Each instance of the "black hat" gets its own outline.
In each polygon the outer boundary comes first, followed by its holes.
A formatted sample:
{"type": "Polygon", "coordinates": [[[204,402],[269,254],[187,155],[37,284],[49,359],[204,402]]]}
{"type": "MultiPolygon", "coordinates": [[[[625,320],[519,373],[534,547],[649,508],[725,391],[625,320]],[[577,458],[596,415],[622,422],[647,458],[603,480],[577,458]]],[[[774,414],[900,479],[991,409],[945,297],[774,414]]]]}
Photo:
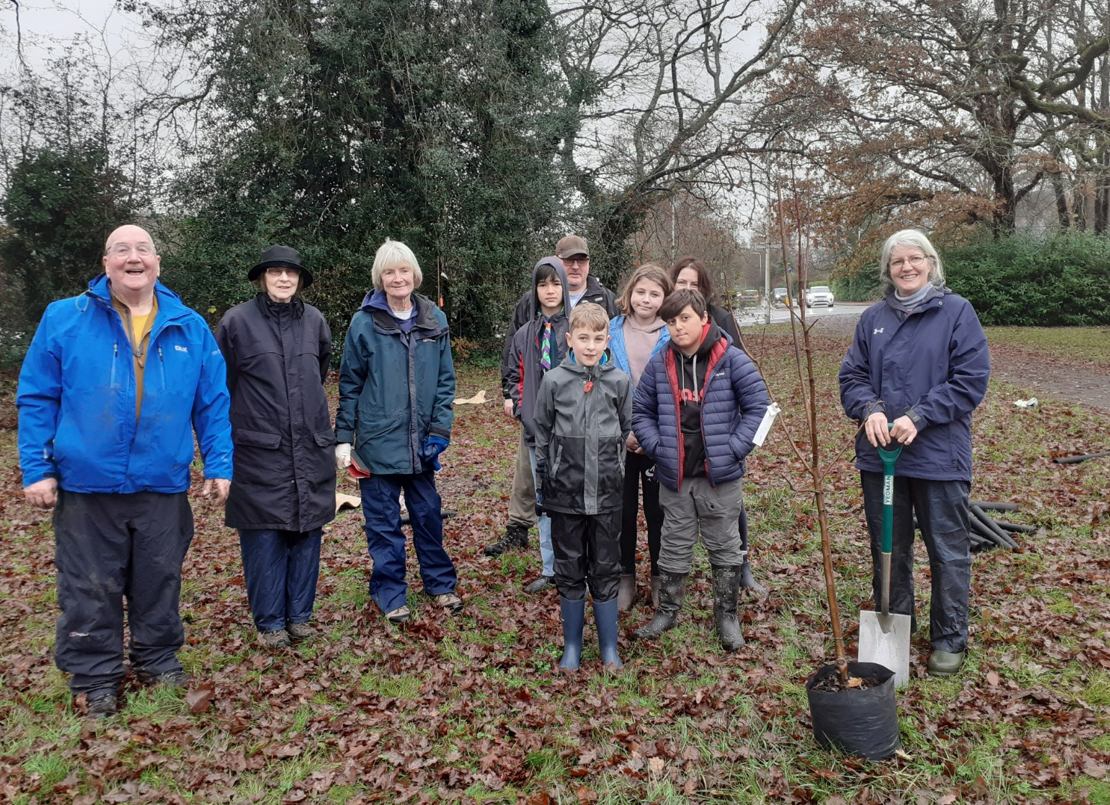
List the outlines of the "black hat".
{"type": "Polygon", "coordinates": [[[263,251],[260,262],[249,270],[248,278],[251,282],[257,280],[265,269],[272,267],[286,267],[299,269],[301,276],[301,280],[298,290],[302,290],[312,284],[313,277],[310,271],[302,265],[300,252],[290,247],[279,245],[273,245],[263,251]]]}

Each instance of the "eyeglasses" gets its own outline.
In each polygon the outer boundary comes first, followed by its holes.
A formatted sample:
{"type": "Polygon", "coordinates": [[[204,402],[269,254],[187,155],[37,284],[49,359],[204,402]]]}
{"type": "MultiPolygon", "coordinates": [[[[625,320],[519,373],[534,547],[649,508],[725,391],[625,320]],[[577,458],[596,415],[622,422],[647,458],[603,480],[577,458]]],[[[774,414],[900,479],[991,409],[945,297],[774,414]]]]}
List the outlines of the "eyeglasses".
{"type": "Polygon", "coordinates": [[[124,257],[129,256],[133,250],[141,257],[150,256],[156,254],[154,244],[147,242],[142,242],[134,245],[123,243],[116,243],[109,247],[106,253],[113,256],[124,257]]]}
{"type": "Polygon", "coordinates": [[[568,266],[575,265],[581,265],[583,266],[588,265],[590,257],[587,256],[583,257],[576,257],[562,258],[562,262],[568,266]]]}
{"type": "Polygon", "coordinates": [[[923,255],[915,255],[908,258],[899,258],[890,262],[890,268],[893,270],[900,270],[904,268],[907,263],[915,269],[921,268],[930,258],[923,255]]]}
{"type": "Polygon", "coordinates": [[[300,270],[296,268],[286,267],[270,267],[265,270],[268,277],[279,278],[286,274],[291,278],[299,278],[300,270]]]}

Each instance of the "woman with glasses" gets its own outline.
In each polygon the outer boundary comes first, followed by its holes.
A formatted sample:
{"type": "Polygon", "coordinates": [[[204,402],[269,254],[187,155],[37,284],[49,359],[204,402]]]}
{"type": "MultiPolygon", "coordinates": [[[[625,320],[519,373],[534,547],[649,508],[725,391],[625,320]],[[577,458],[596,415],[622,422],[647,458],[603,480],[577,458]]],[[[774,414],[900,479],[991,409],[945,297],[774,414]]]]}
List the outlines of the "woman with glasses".
{"type": "Polygon", "coordinates": [[[923,232],[907,229],[890,236],[882,247],[879,277],[885,288],[884,298],[863,313],[839,374],[841,399],[846,414],[862,424],[856,445],[856,467],[860,470],[866,518],[870,535],[875,599],[879,602],[883,499],[883,468],[876,447],[901,448],[894,481],[894,523],[889,603],[891,612],[914,616],[913,563],[914,516],[923,536],[931,567],[930,642],[929,674],[950,677],[964,662],[968,636],[971,561],[969,527],[969,494],[972,477],[971,414],[985,396],[989,375],[989,357],[986,337],[971,303],[944,287],[944,273],[940,256],[923,232]]]}
{"type": "Polygon", "coordinates": [[[311,620],[316,592],[323,526],[335,517],[335,489],[334,438],[324,386],[332,351],[332,334],[322,314],[298,295],[314,281],[296,249],[278,245],[267,248],[247,277],[261,289],[254,299],[229,310],[219,324],[215,338],[226,360],[234,446],[234,474],[224,520],[229,527],[238,528],[249,604],[262,643],[269,648],[283,648],[314,636],[311,620]]]}

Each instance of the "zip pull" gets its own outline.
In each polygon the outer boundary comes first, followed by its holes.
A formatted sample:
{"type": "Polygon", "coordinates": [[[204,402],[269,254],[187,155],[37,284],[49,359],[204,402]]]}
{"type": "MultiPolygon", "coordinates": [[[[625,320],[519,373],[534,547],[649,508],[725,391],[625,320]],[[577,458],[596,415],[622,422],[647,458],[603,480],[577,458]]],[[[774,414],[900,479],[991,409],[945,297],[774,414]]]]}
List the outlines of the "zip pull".
{"type": "Polygon", "coordinates": [[[584,386],[584,393],[589,393],[592,389],[594,384],[592,380],[588,380],[584,386]]]}

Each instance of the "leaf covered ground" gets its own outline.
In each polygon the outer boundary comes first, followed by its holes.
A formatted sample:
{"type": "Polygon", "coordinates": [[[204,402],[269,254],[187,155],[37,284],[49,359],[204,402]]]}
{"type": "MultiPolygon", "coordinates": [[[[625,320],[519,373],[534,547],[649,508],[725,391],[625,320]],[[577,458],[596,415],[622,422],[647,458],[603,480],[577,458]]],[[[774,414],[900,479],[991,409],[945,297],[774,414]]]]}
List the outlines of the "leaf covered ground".
{"type": "MultiPolygon", "coordinates": [[[[897,694],[904,755],[880,764],[820,750],[812,737],[804,687],[806,677],[833,656],[812,493],[787,438],[800,438],[800,411],[790,340],[779,335],[748,339],[785,416],[750,462],[746,484],[756,573],[769,590],[767,597],[745,596],[739,612],[748,647],[728,656],[715,644],[706,557],[699,553],[681,626],[650,646],[631,641],[632,630],[650,616],[643,604],[622,619],[623,671],[609,676],[599,669],[595,633],[588,625],[583,670],[573,675],[556,674],[561,635],[556,594],[526,595],[520,589],[540,571],[537,549],[489,559],[480,550],[503,531],[516,430],[501,412],[496,372],[470,368],[460,371],[460,397],[485,389],[491,403],[458,406],[453,442],[438,480],[446,508],[457,512],[444,525],[467,607],[458,617],[441,616],[424,599],[410,549],[410,604],[419,617],[404,629],[388,627],[367,596],[368,565],[360,513],[344,512],[326,531],[316,615],[322,638],[275,654],[260,649],[250,620],[235,533],[197,502],[197,535],[185,566],[182,607],[188,639],[180,658],[197,681],[189,694],[127,686],[122,714],[99,725],[82,718],[51,658],[55,602],[50,521],[22,503],[10,383],[0,437],[0,515],[5,539],[0,588],[0,800],[20,803],[425,802],[627,803],[654,802],[1002,803],[1110,801],[1110,526],[1105,491],[1110,485],[1110,458],[1068,466],[1051,463],[1052,455],[1110,451],[1110,418],[1087,407],[1043,400],[1036,412],[1012,406],[1028,390],[995,382],[975,418],[976,499],[1019,502],[1014,520],[1040,527],[1016,552],[990,551],[974,558],[970,658],[961,673],[948,681],[926,678],[927,616],[913,640],[912,681],[897,694]]],[[[833,336],[816,338],[820,411],[841,617],[854,658],[857,610],[871,604],[861,497],[851,462],[851,425],[840,415],[834,377],[847,340],[833,336]]],[[[927,613],[928,577],[919,548],[919,614],[927,613]]],[[[641,595],[647,587],[646,546],[640,574],[641,595]]]]}

